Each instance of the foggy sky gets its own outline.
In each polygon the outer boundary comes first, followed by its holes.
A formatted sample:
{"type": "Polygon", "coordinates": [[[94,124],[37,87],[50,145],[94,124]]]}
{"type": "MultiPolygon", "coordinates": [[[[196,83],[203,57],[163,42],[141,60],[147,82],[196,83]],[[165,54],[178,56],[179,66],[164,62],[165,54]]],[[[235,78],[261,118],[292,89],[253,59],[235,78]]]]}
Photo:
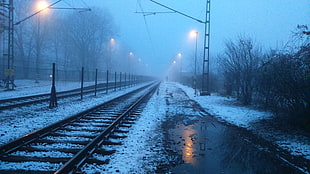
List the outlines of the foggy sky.
{"type": "MultiPolygon", "coordinates": [[[[204,25],[198,22],[175,13],[160,14],[143,16],[143,14],[134,12],[167,12],[170,11],[153,3],[148,0],[75,0],[76,5],[95,7],[101,7],[107,10],[112,14],[114,22],[118,29],[118,35],[114,38],[121,44],[123,44],[130,48],[132,52],[150,67],[150,71],[157,74],[165,72],[179,52],[183,54],[182,59],[186,72],[186,64],[193,60],[194,50],[194,39],[188,36],[189,32],[194,29],[199,32],[198,39],[198,55],[201,56],[203,49],[203,43],[204,25]]],[[[215,58],[223,49],[225,41],[232,39],[233,41],[240,35],[252,38],[265,49],[274,48],[281,49],[289,40],[293,30],[300,24],[306,24],[310,27],[310,0],[211,0],[211,39],[210,58],[211,64],[215,63],[215,58]]],[[[205,19],[205,8],[206,0],[156,0],[159,2],[172,8],[204,21],[205,19]]],[[[68,2],[74,2],[71,0],[65,0],[68,2]]]]}

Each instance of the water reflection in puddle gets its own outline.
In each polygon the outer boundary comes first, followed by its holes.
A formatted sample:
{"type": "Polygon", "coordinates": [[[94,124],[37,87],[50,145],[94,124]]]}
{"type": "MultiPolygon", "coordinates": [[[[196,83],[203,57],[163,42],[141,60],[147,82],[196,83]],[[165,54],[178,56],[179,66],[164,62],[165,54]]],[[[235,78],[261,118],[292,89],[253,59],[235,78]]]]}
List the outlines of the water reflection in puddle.
{"type": "Polygon", "coordinates": [[[193,145],[193,141],[191,140],[191,136],[194,135],[195,132],[194,129],[188,128],[186,128],[183,132],[182,138],[183,137],[185,142],[184,143],[182,150],[183,158],[184,162],[187,163],[194,164],[195,162],[193,157],[193,153],[194,153],[196,149],[195,148],[193,145]]]}
{"type": "Polygon", "coordinates": [[[182,156],[184,163],[175,167],[171,171],[174,173],[189,173],[193,174],[197,173],[214,174],[224,174],[229,173],[248,174],[257,173],[261,174],[268,173],[276,174],[297,173],[297,172],[283,164],[281,161],[264,151],[264,149],[259,146],[254,144],[237,128],[226,126],[214,120],[200,120],[188,125],[184,125],[184,121],[180,120],[174,122],[177,124],[168,130],[168,136],[171,142],[170,145],[172,149],[182,156]]]}

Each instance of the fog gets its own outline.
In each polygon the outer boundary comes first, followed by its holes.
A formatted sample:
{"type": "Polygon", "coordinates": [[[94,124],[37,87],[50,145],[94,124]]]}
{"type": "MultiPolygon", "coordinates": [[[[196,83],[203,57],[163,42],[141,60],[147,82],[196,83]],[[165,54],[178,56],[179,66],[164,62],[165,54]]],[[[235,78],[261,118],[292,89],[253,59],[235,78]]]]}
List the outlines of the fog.
{"type": "MultiPolygon", "coordinates": [[[[15,60],[16,78],[27,78],[33,76],[34,72],[24,73],[26,69],[39,72],[38,68],[46,69],[50,68],[50,62],[57,62],[59,70],[68,69],[64,67],[75,67],[79,69],[84,66],[89,69],[99,68],[100,72],[108,69],[112,72],[130,72],[138,74],[164,76],[177,58],[178,53],[182,53],[182,72],[193,72],[195,49],[195,38],[189,36],[190,31],[194,30],[198,32],[197,40],[198,44],[197,52],[198,58],[197,70],[201,72],[203,52],[204,30],[204,24],[163,7],[149,0],[67,0],[55,1],[49,0],[49,4],[59,2],[47,12],[43,12],[24,21],[15,27],[15,60]],[[87,35],[87,32],[93,33],[92,39],[77,40],[77,36],[87,35]],[[75,8],[91,9],[91,11],[84,11],[75,8]],[[113,38],[113,48],[108,42],[113,38]],[[136,68],[140,71],[129,70],[136,68]],[[130,63],[130,58],[135,60],[130,63]],[[54,8],[62,8],[61,10],[54,8]]],[[[225,43],[236,40],[241,36],[251,39],[264,50],[274,49],[281,50],[292,40],[292,36],[298,25],[309,25],[310,14],[309,9],[309,1],[305,0],[250,0],[237,0],[231,1],[211,0],[211,25],[210,58],[211,71],[216,71],[217,58],[225,49],[225,43]]],[[[157,2],[194,18],[205,22],[206,0],[158,0],[157,2]]],[[[27,1],[15,0],[15,23],[21,20],[37,11],[35,7],[36,1],[27,1]]],[[[1,64],[3,71],[6,66],[5,58],[1,64]]],[[[7,37],[3,34],[3,38],[7,37]]]]}
{"type": "MultiPolygon", "coordinates": [[[[175,13],[158,13],[154,15],[145,15],[135,12],[172,12],[148,0],[84,0],[80,5],[86,4],[90,7],[96,6],[102,7],[110,12],[119,30],[118,34],[115,38],[132,49],[133,53],[150,66],[152,72],[156,74],[165,72],[178,53],[182,53],[184,71],[191,71],[187,67],[193,59],[195,46],[194,39],[189,37],[189,31],[196,30],[199,32],[198,37],[198,55],[201,56],[203,49],[203,41],[204,25],[182,15],[175,13]]],[[[299,25],[309,24],[310,14],[310,3],[306,0],[250,0],[236,0],[232,1],[216,0],[211,2],[211,22],[210,65],[215,64],[216,55],[222,52],[225,41],[236,39],[239,35],[244,35],[251,38],[265,49],[273,48],[276,49],[282,49],[291,38],[293,30],[299,25]]],[[[181,12],[204,21],[205,19],[205,0],[184,0],[180,1],[172,0],[158,0],[157,2],[161,3],[181,12]]]]}

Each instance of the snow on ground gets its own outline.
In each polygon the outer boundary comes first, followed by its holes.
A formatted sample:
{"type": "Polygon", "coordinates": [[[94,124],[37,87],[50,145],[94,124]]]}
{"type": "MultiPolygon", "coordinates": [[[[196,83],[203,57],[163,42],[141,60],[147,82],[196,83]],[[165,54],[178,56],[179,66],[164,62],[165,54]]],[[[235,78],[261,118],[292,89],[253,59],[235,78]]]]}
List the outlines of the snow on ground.
{"type": "MultiPolygon", "coordinates": [[[[116,152],[110,156],[110,160],[109,164],[100,166],[92,167],[86,167],[82,172],[90,173],[94,173],[102,171],[105,171],[105,173],[148,173],[155,170],[154,165],[149,164],[145,164],[145,162],[154,160],[155,159],[162,161],[166,161],[158,159],[165,157],[160,155],[160,152],[163,151],[163,147],[155,144],[163,138],[161,132],[159,128],[164,119],[166,111],[166,107],[165,102],[163,96],[158,95],[155,93],[153,97],[149,101],[144,110],[140,115],[133,126],[129,129],[130,133],[129,133],[127,138],[125,138],[122,145],[118,147],[116,152]]],[[[161,83],[161,86],[159,90],[159,94],[164,94],[165,85],[161,83]]]]}
{"type": "Polygon", "coordinates": [[[212,115],[216,117],[220,120],[242,127],[246,128],[273,142],[282,148],[287,150],[293,155],[297,155],[304,156],[305,158],[310,160],[310,143],[309,138],[299,135],[287,135],[287,133],[279,132],[273,132],[274,130],[259,129],[253,125],[253,124],[262,120],[267,120],[273,117],[272,113],[268,112],[259,111],[248,107],[234,105],[237,99],[224,97],[214,95],[208,96],[194,96],[194,89],[184,85],[176,83],[176,86],[184,90],[189,97],[193,100],[197,101],[204,109],[212,115]]]}
{"type": "MultiPolygon", "coordinates": [[[[62,102],[62,100],[58,101],[58,108],[48,109],[48,103],[39,104],[29,107],[14,108],[13,110],[8,110],[0,111],[0,124],[1,122],[0,131],[0,145],[6,143],[35,130],[51,124],[70,116],[78,113],[92,107],[105,102],[139,87],[143,86],[143,83],[132,88],[121,89],[115,92],[111,92],[107,94],[100,94],[96,97],[85,98],[83,101],[79,100],[72,101],[62,102]]],[[[14,91],[9,91],[1,92],[2,97],[16,96],[11,93],[29,95],[31,95],[39,93],[50,87],[42,82],[43,83],[36,84],[36,86],[32,88],[30,87],[18,88],[14,91]],[[41,85],[42,87],[38,86],[41,85]]],[[[77,84],[73,83],[73,84],[62,87],[62,89],[72,89],[77,84]]],[[[20,85],[22,86],[27,86],[28,84],[20,85]]]]}
{"type": "Polygon", "coordinates": [[[244,106],[236,106],[232,105],[237,101],[233,98],[230,98],[213,95],[209,96],[195,96],[193,88],[179,84],[176,84],[176,86],[184,90],[189,97],[193,100],[197,101],[204,109],[212,115],[215,116],[220,119],[228,122],[238,126],[247,128],[251,126],[250,124],[254,122],[256,122],[263,119],[267,119],[272,117],[272,114],[268,112],[265,112],[254,110],[244,106]]]}
{"type": "MultiPolygon", "coordinates": [[[[272,117],[271,113],[259,111],[246,107],[234,105],[235,99],[217,96],[213,95],[209,96],[195,96],[192,88],[177,83],[168,85],[164,82],[160,85],[159,95],[154,94],[139,118],[136,122],[130,129],[133,134],[129,134],[119,151],[112,155],[110,163],[107,165],[93,167],[86,167],[85,170],[88,173],[93,173],[104,170],[107,173],[113,173],[117,172],[124,173],[139,173],[139,170],[149,171],[153,170],[153,165],[144,163],[142,159],[150,159],[158,153],[160,153],[162,147],[151,143],[157,141],[162,138],[158,127],[164,119],[166,108],[164,97],[164,90],[170,86],[175,86],[183,89],[190,98],[196,101],[208,112],[220,120],[252,130],[256,127],[252,127],[254,123],[264,119],[268,119],[272,117]]],[[[50,110],[45,106],[34,106],[35,111],[21,108],[13,111],[4,111],[0,112],[1,116],[0,120],[1,124],[0,131],[0,145],[27,133],[39,128],[55,122],[76,113],[120,95],[130,90],[138,88],[143,85],[139,85],[132,88],[127,88],[119,91],[96,97],[91,97],[81,101],[74,101],[50,110]]],[[[277,132],[277,136],[284,137],[274,140],[281,147],[290,151],[294,155],[302,155],[310,160],[310,148],[309,139],[305,138],[301,140],[290,136],[282,135],[277,132]]],[[[46,89],[50,89],[50,85],[42,82],[35,87],[29,87],[19,88],[15,91],[0,91],[1,98],[7,98],[18,95],[29,95],[40,92],[45,93],[46,89]]],[[[79,87],[79,83],[66,84],[66,87],[62,87],[63,90],[74,87],[79,87]]],[[[260,130],[265,134],[274,134],[268,130],[260,130]]]]}

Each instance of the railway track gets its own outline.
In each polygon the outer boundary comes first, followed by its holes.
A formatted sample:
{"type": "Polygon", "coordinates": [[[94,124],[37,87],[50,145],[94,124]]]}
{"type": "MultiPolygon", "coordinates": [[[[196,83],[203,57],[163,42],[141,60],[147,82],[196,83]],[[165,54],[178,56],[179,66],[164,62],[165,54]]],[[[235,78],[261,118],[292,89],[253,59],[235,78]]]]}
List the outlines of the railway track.
{"type": "Polygon", "coordinates": [[[117,142],[110,141],[110,137],[120,139],[126,137],[127,129],[133,124],[137,114],[141,111],[144,105],[158,87],[160,83],[152,83],[119,97],[75,115],[41,129],[28,134],[0,147],[0,173],[55,173],[59,174],[64,173],[81,173],[80,168],[85,164],[105,164],[109,162],[108,156],[104,161],[97,156],[107,156],[113,153],[114,150],[105,149],[103,145],[117,145],[117,142]]]}
{"type": "MultiPolygon", "coordinates": [[[[5,99],[0,100],[0,110],[12,109],[13,108],[30,105],[38,103],[47,102],[49,102],[50,98],[50,93],[46,93],[48,94],[43,94],[28,96],[15,98],[5,99]]],[[[98,91],[97,92],[110,90],[117,89],[124,86],[125,85],[119,82],[115,83],[112,84],[112,83],[108,85],[108,90],[106,84],[99,84],[96,89],[95,88],[94,84],[93,86],[84,87],[83,90],[83,94],[90,94],[95,92],[95,90],[98,91]]],[[[57,98],[60,99],[78,96],[82,95],[81,94],[81,89],[79,88],[77,89],[69,90],[56,93],[57,98]]]]}

